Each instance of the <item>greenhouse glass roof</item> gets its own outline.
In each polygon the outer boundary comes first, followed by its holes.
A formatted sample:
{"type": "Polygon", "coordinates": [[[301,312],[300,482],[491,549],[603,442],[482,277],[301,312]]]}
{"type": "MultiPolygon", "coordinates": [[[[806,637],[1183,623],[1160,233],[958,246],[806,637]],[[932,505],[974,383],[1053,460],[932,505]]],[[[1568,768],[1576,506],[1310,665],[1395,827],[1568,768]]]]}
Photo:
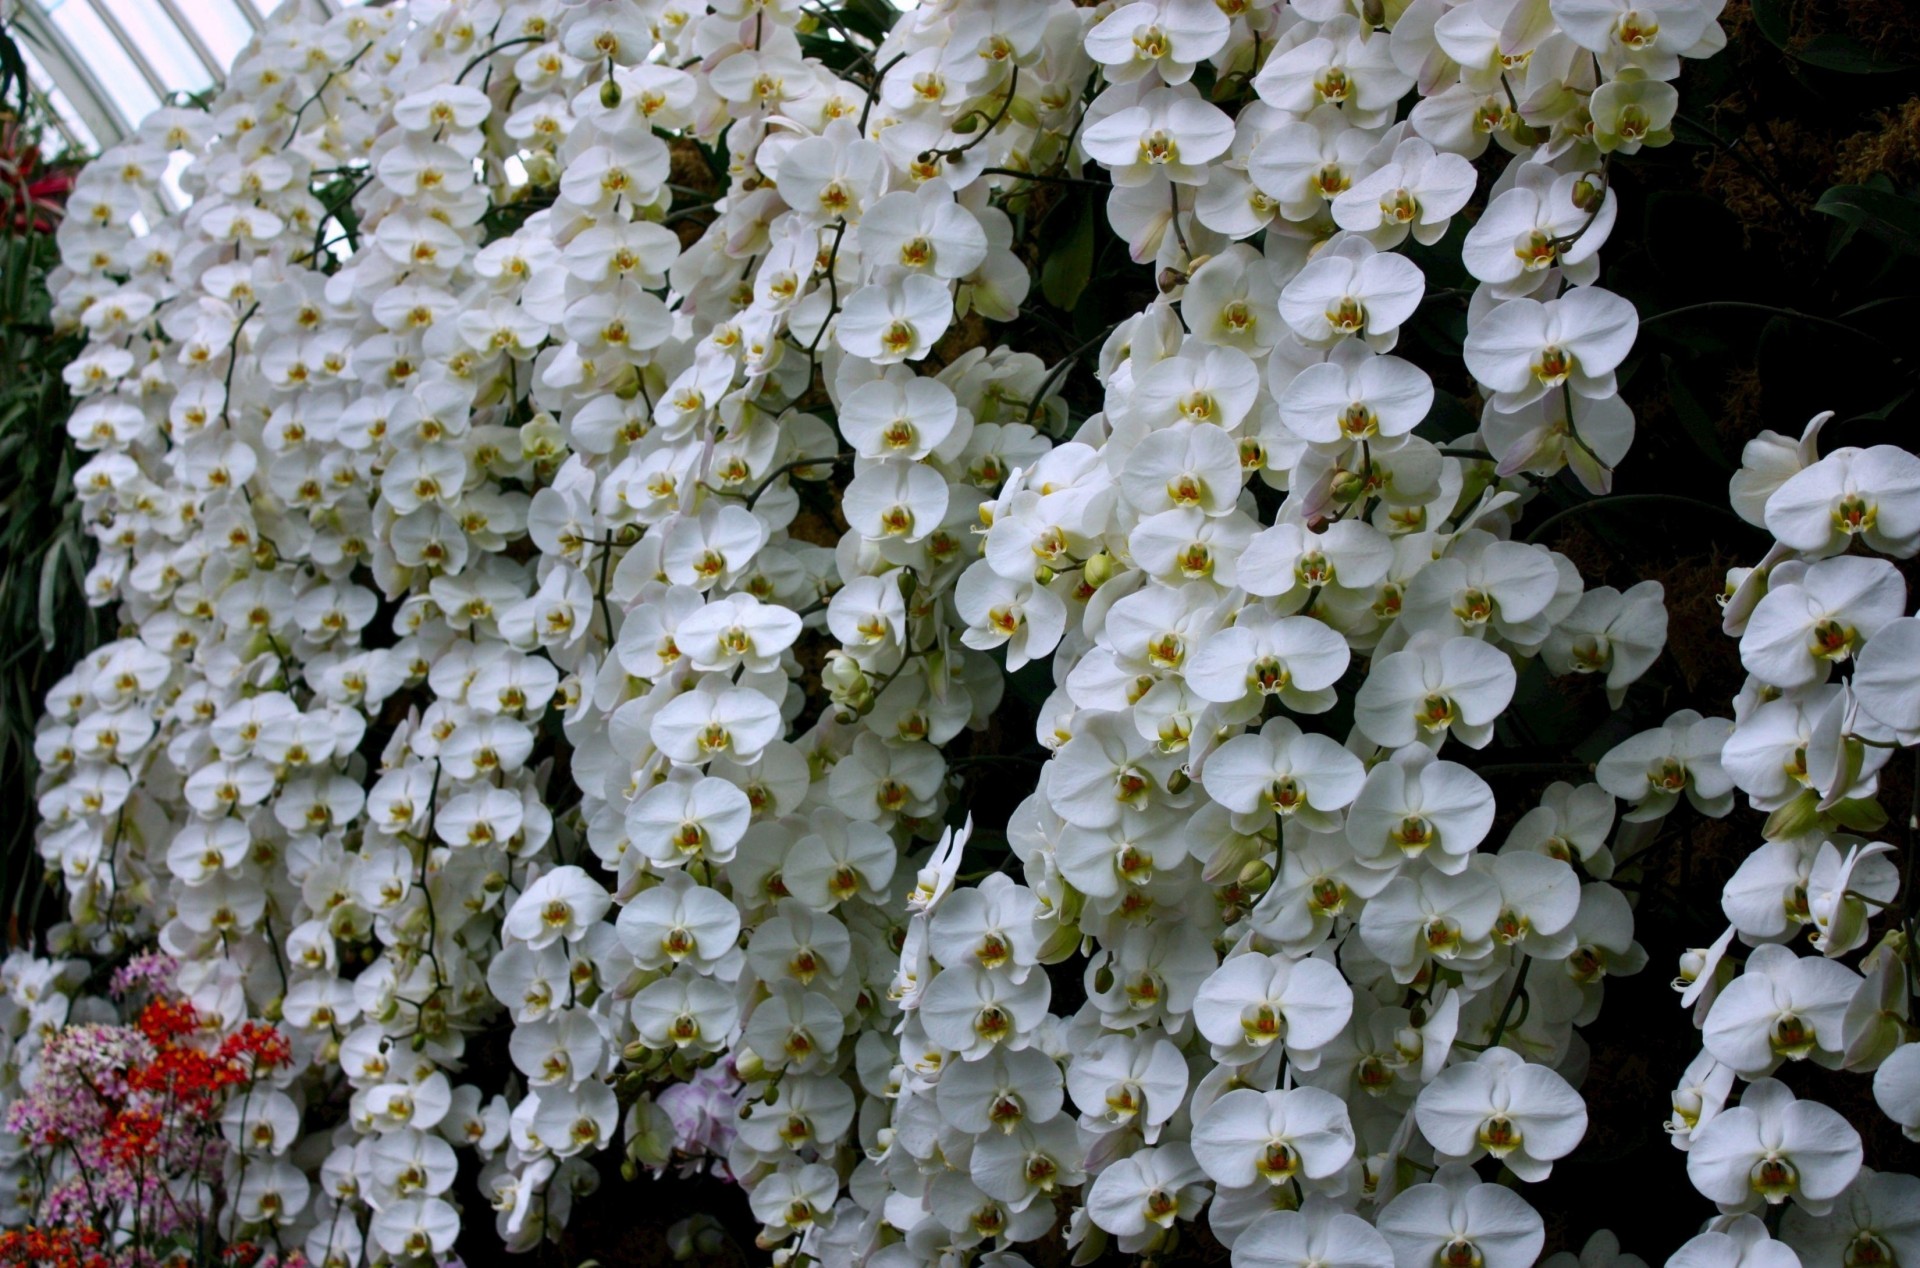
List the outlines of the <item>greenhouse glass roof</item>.
{"type": "MultiPolygon", "coordinates": [[[[36,84],[52,105],[68,144],[95,152],[132,132],[142,118],[166,99],[211,88],[276,5],[275,0],[0,0],[21,38],[19,42],[36,84]]],[[[320,0],[329,8],[340,8],[344,0],[320,0]]]]}

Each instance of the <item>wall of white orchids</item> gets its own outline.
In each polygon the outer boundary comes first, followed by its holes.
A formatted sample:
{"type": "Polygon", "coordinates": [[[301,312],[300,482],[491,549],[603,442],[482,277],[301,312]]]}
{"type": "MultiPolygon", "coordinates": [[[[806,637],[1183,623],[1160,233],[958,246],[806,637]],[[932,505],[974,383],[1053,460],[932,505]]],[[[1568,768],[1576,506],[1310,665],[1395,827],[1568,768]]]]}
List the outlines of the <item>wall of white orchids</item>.
{"type": "MultiPolygon", "coordinates": [[[[1600,676],[1617,706],[1665,645],[1662,586],[1587,587],[1570,559],[1511,531],[1549,480],[1606,492],[1635,432],[1615,385],[1639,318],[1603,281],[1617,167],[1669,138],[1683,62],[1720,48],[1719,0],[945,0],[906,11],[874,45],[843,25],[831,0],[419,0],[327,16],[290,3],[240,59],[210,109],[165,108],[87,169],[60,234],[59,308],[93,337],[71,368],[79,484],[100,550],[88,586],[121,626],[47,701],[40,848],[69,900],[49,958],[6,962],[7,1096],[31,1085],[48,1034],[111,1007],[80,992],[87,957],[153,944],[179,960],[178,988],[215,1027],[270,1020],[297,1056],[231,1129],[220,1230],[341,1266],[449,1259],[464,1221],[453,1182],[469,1165],[510,1248],[557,1236],[610,1150],[627,1168],[713,1167],[738,1180],[785,1262],[1015,1265],[1034,1239],[1165,1255],[1201,1224],[1241,1268],[1528,1268],[1546,1236],[1526,1193],[1584,1138],[1586,1044],[1609,978],[1645,968],[1631,896],[1608,881],[1675,813],[1725,816],[1740,794],[1772,817],[1723,898],[1731,929],[1680,967],[1704,1049],[1677,1081],[1670,1127],[1712,1222],[1673,1259],[1689,1268],[1920,1262],[1920,1180],[1865,1169],[1855,1126],[1772,1076],[1802,1059],[1861,1073],[1886,1114],[1920,1134],[1911,908],[1875,796],[1879,771],[1920,738],[1920,627],[1895,564],[1920,550],[1920,458],[1767,435],[1749,446],[1732,505],[1779,544],[1731,582],[1726,624],[1752,677],[1725,719],[1681,711],[1528,805],[1501,806],[1473,763],[1514,699],[1518,666],[1600,676]],[[1088,182],[1157,297],[1054,365],[995,340],[1038,284],[1020,240],[1031,199],[1088,182]],[[945,746],[990,724],[1013,670],[1051,667],[1038,741],[1050,751],[997,853],[970,838],[945,746]],[[1485,401],[1477,432],[1426,436],[1436,385],[1395,343],[1428,291],[1409,250],[1452,243],[1474,280],[1461,368],[1485,401]],[[1103,408],[1075,417],[1060,389],[1092,369],[1103,408]],[[192,205],[163,217],[152,194],[171,166],[192,205]],[[479,1037],[506,1033],[508,1070],[469,1060],[479,1037]]],[[[8,1219],[28,1219],[46,1175],[9,1147],[8,1219]]],[[[1580,1263],[1638,1265],[1602,1234],[1580,1263]]]]}

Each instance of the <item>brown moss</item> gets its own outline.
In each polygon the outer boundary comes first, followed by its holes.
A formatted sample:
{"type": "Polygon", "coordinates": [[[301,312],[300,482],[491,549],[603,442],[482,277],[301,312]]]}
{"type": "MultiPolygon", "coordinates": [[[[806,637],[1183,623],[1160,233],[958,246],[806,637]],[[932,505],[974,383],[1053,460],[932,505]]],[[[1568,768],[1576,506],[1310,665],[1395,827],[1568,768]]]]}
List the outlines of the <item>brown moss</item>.
{"type": "Polygon", "coordinates": [[[1841,142],[1839,159],[1834,172],[1836,179],[1846,183],[1859,183],[1876,174],[1884,174],[1902,185],[1920,179],[1920,98],[1911,98],[1893,110],[1879,115],[1876,127],[1857,133],[1841,142]]]}
{"type": "Polygon", "coordinates": [[[1727,377],[1722,408],[1716,426],[1719,437],[1736,450],[1766,427],[1763,402],[1763,386],[1758,366],[1741,368],[1727,377]]]}
{"type": "MultiPolygon", "coordinates": [[[[1722,142],[1705,150],[1697,161],[1701,189],[1721,200],[1740,225],[1747,248],[1763,245],[1799,259],[1813,259],[1825,235],[1807,232],[1813,202],[1834,183],[1856,183],[1881,172],[1902,183],[1920,179],[1920,99],[1910,99],[1877,117],[1873,126],[1850,135],[1797,116],[1768,111],[1760,93],[1781,68],[1782,54],[1754,23],[1750,0],[1731,0],[1719,19],[1730,43],[1725,55],[1740,64],[1746,86],[1722,97],[1706,110],[1706,121],[1722,142]]],[[[1788,8],[1787,49],[1799,49],[1818,37],[1855,40],[1886,61],[1920,62],[1920,6],[1909,0],[1798,0],[1788,8]]]]}
{"type": "Polygon", "coordinates": [[[1833,183],[1836,139],[1793,121],[1767,118],[1730,128],[1724,119],[1712,123],[1723,143],[1703,151],[1697,163],[1702,191],[1718,199],[1741,227],[1746,249],[1762,246],[1797,259],[1815,258],[1823,239],[1806,231],[1807,218],[1818,195],[1833,183]]]}
{"type": "MultiPolygon", "coordinates": [[[[1888,60],[1904,60],[1903,55],[1920,54],[1920,10],[1908,0],[1797,0],[1787,7],[1787,44],[1790,49],[1801,47],[1818,35],[1843,34],[1856,40],[1888,60]]],[[[1766,43],[1754,26],[1751,0],[1729,0],[1719,19],[1732,47],[1749,38],[1766,43]]]]}
{"type": "Polygon", "coordinates": [[[839,510],[839,500],[836,495],[834,507],[835,512],[831,520],[815,511],[802,510],[788,527],[789,535],[797,540],[831,549],[835,547],[845,531],[844,519],[839,510]]]}
{"type": "Polygon", "coordinates": [[[1719,18],[1720,25],[1726,33],[1729,45],[1737,44],[1746,33],[1752,22],[1751,0],[1728,0],[1719,18]]]}
{"type": "Polygon", "coordinates": [[[1615,560],[1615,553],[1575,518],[1563,522],[1565,528],[1548,544],[1575,564],[1583,578],[1593,579],[1591,584],[1600,584],[1599,579],[1606,577],[1608,568],[1615,560]]]}
{"type": "Polygon", "coordinates": [[[1663,566],[1641,567],[1641,573],[1662,583],[1669,616],[1667,647],[1689,693],[1704,691],[1709,699],[1730,699],[1743,680],[1736,643],[1721,631],[1722,612],[1717,602],[1730,561],[1716,556],[1695,556],[1681,558],[1663,566]]]}
{"type": "Polygon", "coordinates": [[[976,347],[987,347],[992,341],[992,331],[987,322],[978,312],[970,311],[967,316],[951,326],[930,352],[924,363],[924,373],[933,374],[951,364],[961,356],[976,347]]]}
{"type": "Polygon", "coordinates": [[[1760,838],[1761,816],[1741,810],[1737,815],[1719,819],[1700,818],[1682,830],[1685,838],[1674,848],[1666,851],[1662,858],[1664,865],[1658,877],[1661,884],[1676,893],[1716,893],[1751,852],[1760,838]]]}
{"type": "Polygon", "coordinates": [[[696,190],[708,198],[719,196],[722,190],[697,142],[687,136],[671,140],[669,148],[670,156],[669,181],[673,184],[696,190]]]}
{"type": "Polygon", "coordinates": [[[712,222],[713,216],[685,216],[673,221],[670,226],[680,243],[682,251],[688,250],[706,233],[712,222]]]}
{"type": "Polygon", "coordinates": [[[1908,0],[1826,0],[1807,7],[1822,29],[1832,30],[1837,26],[1878,53],[1891,59],[1900,59],[1920,52],[1920,11],[1908,0]]]}

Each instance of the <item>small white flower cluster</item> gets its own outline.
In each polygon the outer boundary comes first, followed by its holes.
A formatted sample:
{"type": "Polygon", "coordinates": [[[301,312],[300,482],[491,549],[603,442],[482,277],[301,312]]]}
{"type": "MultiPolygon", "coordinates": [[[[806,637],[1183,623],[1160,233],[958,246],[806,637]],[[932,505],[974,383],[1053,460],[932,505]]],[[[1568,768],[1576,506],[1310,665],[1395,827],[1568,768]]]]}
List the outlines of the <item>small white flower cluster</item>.
{"type": "MultiPolygon", "coordinates": [[[[291,3],[242,56],[210,112],[164,109],[84,172],[62,229],[58,304],[93,337],[70,370],[81,492],[101,552],[88,584],[122,629],[54,691],[41,735],[43,854],[71,896],[63,949],[109,952],[149,938],[181,961],[180,988],[217,1025],[272,1019],[296,1049],[273,1105],[293,1125],[233,1164],[278,1186],[227,1219],[331,1266],[447,1258],[462,1224],[450,1189],[468,1149],[510,1248],[555,1236],[617,1138],[628,1168],[713,1164],[745,1185],[767,1246],[827,1263],[1022,1262],[1010,1248],[1067,1224],[1080,1249],[1165,1250],[1200,1212],[1240,1265],[1527,1267],[1544,1242],[1541,1218],[1469,1165],[1487,1156],[1536,1181],[1584,1135],[1583,1042],[1607,978],[1645,963],[1612,863],[1684,795],[1712,815],[1732,805],[1728,724],[1685,714],[1610,753],[1595,784],[1553,784],[1492,849],[1494,792],[1461,751],[1486,747],[1527,663],[1602,678],[1615,705],[1665,643],[1661,587],[1586,588],[1569,559],[1511,534],[1532,486],[1564,472],[1601,493],[1633,435],[1613,380],[1638,328],[1632,305],[1595,284],[1615,212],[1611,163],[1668,136],[1680,63],[1720,46],[1715,1],[1338,0],[947,0],[906,11],[877,43],[792,0],[419,0],[329,16],[291,3]],[[1092,186],[1158,298],[1055,364],[990,340],[1028,304],[1025,219],[1053,185],[1092,186]],[[957,885],[969,840],[944,745],[990,726],[1010,670],[1051,663],[1039,741],[1054,752],[1015,818],[1002,871],[957,885]],[[1477,434],[1428,437],[1434,382],[1394,347],[1427,293],[1410,254],[1460,238],[1472,290],[1463,361],[1486,401],[1477,434]],[[1076,423],[1059,388],[1096,348],[1103,409],[1076,423]],[[154,190],[177,155],[190,209],[163,217],[154,190]],[[1500,151],[1478,220],[1448,237],[1500,151]]],[[[1875,497],[1862,531],[1899,535],[1900,490],[1866,457],[1842,476],[1875,497]]],[[[1826,865],[1835,896],[1883,883],[1885,860],[1862,850],[1826,865]]],[[[1822,813],[1871,793],[1859,749],[1822,759],[1840,781],[1822,813]]],[[[1873,586],[1838,575],[1816,592],[1854,605],[1873,586]]]]}
{"type": "MultiPolygon", "coordinates": [[[[1748,443],[1730,491],[1735,512],[1776,540],[1759,564],[1728,573],[1723,623],[1749,676],[1733,704],[1733,721],[1684,717],[1623,747],[1635,750],[1615,777],[1633,783],[1644,759],[1651,812],[1661,814],[1682,787],[1703,809],[1728,807],[1736,791],[1767,817],[1762,839],[1727,881],[1720,903],[1730,926],[1712,945],[1685,953],[1675,986],[1702,1032],[1703,1048],[1674,1091],[1671,1130],[1696,1187],[1728,1216],[1788,1203],[1780,1234],[1807,1264],[1919,1253],[1920,1179],[1864,1168],[1861,1135],[1849,1118],[1816,1100],[1797,1097],[1773,1075],[1796,1061],[1871,1074],[1873,1099],[1910,1139],[1920,1139],[1920,1046],[1913,1043],[1914,935],[1912,894],[1903,894],[1893,845],[1874,839],[1889,823],[1877,797],[1886,767],[1920,745],[1920,620],[1910,615],[1906,581],[1896,563],[1920,555],[1920,457],[1890,445],[1818,447],[1831,414],[1821,414],[1796,438],[1768,431],[1748,443]],[[1876,939],[1869,923],[1890,915],[1876,939]],[[1737,1080],[1748,1085],[1731,1106],[1737,1080]]],[[[1758,1219],[1742,1216],[1689,1245],[1714,1262],[1755,1261],[1753,1248],[1721,1244],[1765,1237],[1758,1219]]],[[[1916,829],[1911,810],[1902,829],[1911,842],[1916,829]]]]}
{"type": "MultiPolygon", "coordinates": [[[[113,1010],[106,1000],[81,993],[89,975],[89,965],[82,959],[48,959],[15,949],[0,960],[0,1107],[8,1106],[38,1082],[45,1041],[66,1025],[113,1019],[113,1010]]],[[[0,1132],[0,1227],[12,1227],[31,1220],[36,1170],[27,1143],[14,1134],[0,1132]]]]}

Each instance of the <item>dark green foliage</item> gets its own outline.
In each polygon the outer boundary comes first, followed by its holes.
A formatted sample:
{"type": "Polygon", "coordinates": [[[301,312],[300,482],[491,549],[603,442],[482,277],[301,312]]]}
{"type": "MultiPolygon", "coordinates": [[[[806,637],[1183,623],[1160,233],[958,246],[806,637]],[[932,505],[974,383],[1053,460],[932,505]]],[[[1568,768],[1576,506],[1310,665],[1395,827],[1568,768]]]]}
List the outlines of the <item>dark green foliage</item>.
{"type": "MultiPolygon", "coordinates": [[[[59,254],[49,223],[54,211],[26,205],[27,169],[44,115],[25,73],[24,63],[8,29],[0,27],[0,243],[0,791],[9,806],[0,819],[0,896],[9,944],[27,940],[53,913],[32,839],[34,779],[33,731],[47,691],[81,654],[99,642],[104,619],[84,602],[83,582],[92,549],[83,528],[71,478],[78,461],[64,427],[72,402],[60,372],[85,346],[79,331],[55,329],[46,282],[59,254]]],[[[38,162],[35,181],[58,177],[78,164],[65,155],[55,163],[38,162]]]]}

